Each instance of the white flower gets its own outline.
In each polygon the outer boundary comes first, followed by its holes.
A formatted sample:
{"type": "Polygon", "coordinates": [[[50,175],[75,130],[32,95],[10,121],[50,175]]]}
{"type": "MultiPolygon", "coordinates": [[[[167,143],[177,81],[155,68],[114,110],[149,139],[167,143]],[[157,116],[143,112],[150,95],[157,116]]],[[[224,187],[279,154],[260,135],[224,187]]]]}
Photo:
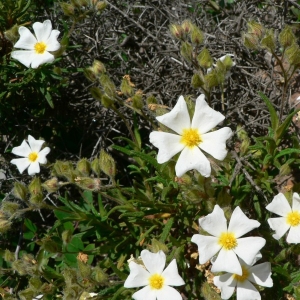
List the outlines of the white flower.
{"type": "Polygon", "coordinates": [[[229,299],[234,292],[236,287],[236,300],[260,300],[261,298],[260,294],[252,283],[262,286],[269,287],[273,287],[273,282],[271,276],[271,264],[268,262],[263,263],[253,266],[253,265],[258,259],[254,260],[252,264],[247,264],[241,259],[239,259],[242,269],[243,273],[240,275],[229,273],[214,277],[214,283],[221,291],[221,299],[229,299]]]}
{"type": "Polygon", "coordinates": [[[180,177],[189,170],[195,169],[201,173],[204,177],[209,177],[211,173],[211,168],[210,163],[201,150],[203,150],[218,160],[222,160],[227,156],[226,144],[226,140],[232,136],[232,131],[228,126],[212,132],[207,133],[225,118],[222,114],[210,108],[204,99],[205,97],[202,93],[196,100],[195,112],[191,122],[185,99],[180,95],[178,102],[170,112],[156,118],[159,122],[173,130],[177,134],[155,131],[150,134],[150,142],[159,149],[157,159],[158,163],[164,163],[171,159],[176,154],[181,152],[175,167],[176,175],[180,177]]]}
{"type": "Polygon", "coordinates": [[[31,33],[29,29],[23,26],[20,27],[19,30],[20,37],[14,46],[16,48],[26,49],[24,50],[16,50],[11,53],[11,57],[17,60],[27,67],[37,68],[40,64],[47,63],[54,61],[54,56],[48,51],[55,51],[60,48],[60,44],[57,40],[57,38],[60,33],[58,30],[52,30],[52,25],[50,20],[47,20],[42,23],[36,21],[33,25],[35,36],[31,33]]]}
{"type": "Polygon", "coordinates": [[[38,300],[42,299],[44,295],[42,294],[39,295],[32,299],[33,300],[38,300]]]}
{"type": "Polygon", "coordinates": [[[278,240],[289,230],[286,240],[289,243],[300,243],[300,196],[296,193],[293,194],[292,209],[286,198],[282,193],[275,196],[272,202],[266,206],[266,209],[282,217],[268,219],[268,223],[273,230],[275,230],[275,234],[273,234],[273,237],[278,240]]]}
{"type": "Polygon", "coordinates": [[[184,285],[184,281],[178,273],[177,265],[175,259],[171,261],[167,268],[163,271],[166,261],[166,257],[163,251],[160,251],[156,253],[152,253],[147,250],[143,250],[140,254],[146,270],[143,266],[132,261],[129,263],[130,273],[124,284],[124,287],[130,288],[146,286],[132,295],[133,299],[140,300],[182,300],[182,298],[178,291],[169,286],[177,286],[184,285]]]}
{"type": "Polygon", "coordinates": [[[239,207],[236,207],[232,214],[228,228],[227,227],[227,222],[223,210],[217,205],[215,205],[213,212],[205,217],[199,219],[199,223],[201,228],[213,236],[206,236],[198,234],[193,235],[191,241],[198,245],[199,253],[199,260],[200,264],[204,264],[217,253],[219,253],[211,269],[212,272],[219,272],[224,271],[242,275],[242,269],[237,256],[244,260],[247,264],[251,264],[259,251],[265,244],[265,239],[258,237],[249,237],[239,238],[251,230],[260,226],[260,222],[248,218],[239,207]]]}
{"type": "Polygon", "coordinates": [[[25,140],[24,140],[21,145],[12,149],[12,153],[25,158],[20,158],[11,160],[11,163],[16,165],[21,174],[27,167],[28,169],[28,174],[33,175],[40,172],[40,168],[39,164],[46,164],[47,162],[46,155],[50,152],[50,148],[46,147],[41,150],[42,144],[45,142],[42,140],[36,140],[30,135],[28,135],[29,146],[25,140]]]}

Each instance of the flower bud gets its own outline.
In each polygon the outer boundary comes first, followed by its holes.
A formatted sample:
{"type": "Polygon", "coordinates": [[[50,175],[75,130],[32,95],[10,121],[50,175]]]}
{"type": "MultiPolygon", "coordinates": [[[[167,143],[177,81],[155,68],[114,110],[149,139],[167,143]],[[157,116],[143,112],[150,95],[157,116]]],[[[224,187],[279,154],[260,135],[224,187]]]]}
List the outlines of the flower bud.
{"type": "Polygon", "coordinates": [[[184,20],[181,25],[181,27],[184,33],[186,34],[190,33],[193,28],[193,25],[191,21],[189,20],[184,20]]]}
{"type": "Polygon", "coordinates": [[[109,76],[103,73],[100,76],[99,81],[100,79],[100,84],[101,84],[106,94],[110,97],[115,97],[116,88],[113,82],[109,77],[109,76]]]}
{"type": "Polygon", "coordinates": [[[42,284],[41,280],[37,277],[31,277],[29,280],[29,284],[30,288],[36,292],[38,292],[42,285],[42,284]]]}
{"type": "Polygon", "coordinates": [[[204,78],[205,82],[209,89],[210,88],[217,86],[219,83],[218,77],[217,73],[215,69],[214,68],[211,72],[204,76],[204,78]]]}
{"type": "Polygon", "coordinates": [[[89,68],[85,68],[83,72],[86,78],[92,82],[95,82],[97,80],[97,76],[95,74],[92,68],[93,67],[87,67],[89,68]]]}
{"type": "Polygon", "coordinates": [[[28,191],[27,187],[22,184],[18,182],[15,182],[14,185],[13,192],[12,192],[15,198],[25,201],[26,199],[26,198],[28,191]]]}
{"type": "MultiPolygon", "coordinates": [[[[35,292],[30,288],[26,288],[28,289],[25,289],[19,292],[18,295],[20,298],[20,300],[23,300],[34,299],[35,292]]],[[[19,274],[21,275],[20,271],[19,274]]],[[[23,273],[22,275],[24,275],[23,273]]]]}
{"type": "Polygon", "coordinates": [[[93,71],[96,76],[100,75],[101,73],[105,73],[106,71],[106,69],[104,65],[101,61],[95,60],[94,61],[92,67],[91,67],[93,71]]]}
{"type": "Polygon", "coordinates": [[[34,178],[31,182],[28,187],[29,189],[29,193],[30,191],[31,195],[35,195],[40,194],[42,193],[41,182],[39,177],[34,177],[34,178]]]}
{"type": "Polygon", "coordinates": [[[246,33],[245,32],[242,36],[242,39],[245,47],[247,47],[249,49],[258,49],[259,43],[258,38],[254,35],[246,33]]]}
{"type": "Polygon", "coordinates": [[[271,53],[275,51],[276,47],[276,44],[274,32],[272,30],[268,30],[266,33],[266,35],[264,37],[261,41],[261,45],[264,49],[265,48],[271,52],[271,53]]]}
{"type": "Polygon", "coordinates": [[[14,25],[13,27],[6,31],[4,33],[5,38],[10,41],[10,42],[14,44],[18,39],[19,37],[18,28],[19,30],[19,25],[15,24],[17,25],[14,25]]]}
{"type": "Polygon", "coordinates": [[[279,37],[279,41],[282,47],[285,48],[289,47],[290,46],[294,43],[296,42],[296,38],[293,32],[291,27],[287,25],[286,25],[282,31],[280,32],[279,37]]]}
{"type": "Polygon", "coordinates": [[[100,168],[104,173],[110,177],[115,177],[116,173],[116,165],[114,160],[105,150],[101,149],[100,153],[99,162],[100,168]]]}
{"type": "Polygon", "coordinates": [[[183,30],[181,26],[177,24],[171,24],[169,28],[171,33],[174,37],[178,39],[182,39],[183,37],[183,30]]]}
{"type": "Polygon", "coordinates": [[[89,161],[85,158],[84,158],[80,160],[77,164],[76,170],[81,174],[79,175],[85,176],[89,176],[91,170],[91,166],[89,161]]]}
{"type": "Polygon", "coordinates": [[[43,238],[41,242],[42,242],[42,247],[47,251],[51,253],[57,253],[61,251],[61,247],[53,240],[48,236],[48,237],[43,238]]]}
{"type": "Polygon", "coordinates": [[[42,186],[48,193],[51,193],[56,192],[59,188],[60,187],[58,183],[58,179],[55,177],[52,178],[43,183],[42,186]]]}
{"type": "Polygon", "coordinates": [[[68,179],[70,183],[71,182],[74,182],[74,180],[76,176],[73,166],[71,163],[72,162],[67,161],[63,162],[64,161],[56,161],[54,165],[53,166],[53,175],[58,176],[64,177],[68,179]]]}
{"type": "Polygon", "coordinates": [[[99,160],[100,159],[96,158],[92,161],[91,166],[92,170],[99,176],[100,176],[101,169],[100,168],[99,160]]]}
{"type": "Polygon", "coordinates": [[[254,35],[259,39],[260,39],[265,31],[265,28],[259,23],[254,21],[250,21],[247,23],[248,29],[248,33],[252,35],[254,35]]]}
{"type": "Polygon", "coordinates": [[[203,43],[204,39],[204,35],[202,31],[195,25],[193,25],[190,35],[191,41],[194,44],[199,45],[203,43]]]}
{"type": "Polygon", "coordinates": [[[122,80],[120,90],[121,88],[121,92],[125,95],[129,97],[133,95],[134,91],[131,84],[130,83],[130,78],[128,81],[128,77],[125,76],[127,75],[125,75],[122,80]]]}
{"type": "Polygon", "coordinates": [[[95,8],[100,14],[107,6],[107,2],[103,1],[99,1],[99,3],[98,1],[96,5],[95,8]]]}
{"type": "Polygon", "coordinates": [[[81,177],[76,177],[75,180],[75,184],[81,188],[85,190],[95,191],[99,191],[101,187],[101,181],[99,178],[81,177]]]}
{"type": "Polygon", "coordinates": [[[61,2],[59,3],[60,5],[62,10],[65,15],[70,17],[75,15],[75,6],[72,4],[65,2],[61,2]]]}
{"type": "Polygon", "coordinates": [[[203,48],[199,55],[197,56],[197,60],[200,66],[206,69],[210,68],[212,66],[213,62],[213,60],[209,52],[206,48],[203,48]]]}
{"type": "Polygon", "coordinates": [[[7,232],[7,231],[11,229],[12,224],[13,223],[7,220],[1,219],[0,220],[0,233],[3,234],[7,232]]]}
{"type": "Polygon", "coordinates": [[[132,98],[132,106],[137,109],[141,109],[145,106],[144,105],[142,97],[142,93],[139,91],[137,91],[135,95],[132,98]]]}
{"type": "Polygon", "coordinates": [[[33,206],[34,207],[40,209],[38,208],[42,208],[43,204],[43,196],[40,192],[40,194],[36,194],[31,196],[29,199],[29,201],[33,206]]]}
{"type": "Polygon", "coordinates": [[[296,66],[300,64],[300,49],[298,45],[299,44],[293,43],[288,49],[287,47],[286,53],[285,53],[288,60],[291,65],[295,65],[296,66]]]}
{"type": "Polygon", "coordinates": [[[114,103],[114,101],[108,96],[104,94],[103,94],[101,98],[101,103],[105,108],[109,108],[113,107],[114,103]]]}
{"type": "Polygon", "coordinates": [[[157,98],[156,100],[155,96],[151,95],[148,97],[147,97],[146,101],[147,105],[152,104],[157,104],[157,98]]]}
{"type": "Polygon", "coordinates": [[[102,101],[102,98],[103,94],[101,90],[97,87],[91,87],[89,90],[93,98],[99,101],[102,101]]]}
{"type": "Polygon", "coordinates": [[[79,272],[82,278],[89,278],[89,276],[91,273],[91,266],[77,259],[77,263],[79,272]]]}
{"type": "Polygon", "coordinates": [[[68,244],[68,242],[69,244],[72,238],[72,234],[71,230],[64,230],[62,233],[62,240],[64,245],[68,244]]]}
{"type": "Polygon", "coordinates": [[[197,89],[203,86],[204,85],[204,81],[202,79],[199,74],[198,75],[197,73],[192,76],[191,84],[193,88],[197,89]]]}
{"type": "Polygon", "coordinates": [[[16,202],[7,201],[3,201],[1,205],[1,210],[5,215],[10,216],[14,215],[18,210],[20,205],[16,202]]]}
{"type": "Polygon", "coordinates": [[[183,57],[189,62],[191,62],[193,57],[193,49],[191,45],[187,42],[183,42],[181,45],[181,47],[180,52],[183,57]]]}
{"type": "Polygon", "coordinates": [[[108,278],[107,274],[99,267],[97,266],[93,269],[92,273],[92,277],[96,282],[100,284],[104,284],[108,282],[108,278]]]}
{"type": "Polygon", "coordinates": [[[15,261],[15,255],[12,251],[11,253],[7,248],[4,252],[4,256],[3,257],[6,262],[10,262],[10,263],[15,261]]]}

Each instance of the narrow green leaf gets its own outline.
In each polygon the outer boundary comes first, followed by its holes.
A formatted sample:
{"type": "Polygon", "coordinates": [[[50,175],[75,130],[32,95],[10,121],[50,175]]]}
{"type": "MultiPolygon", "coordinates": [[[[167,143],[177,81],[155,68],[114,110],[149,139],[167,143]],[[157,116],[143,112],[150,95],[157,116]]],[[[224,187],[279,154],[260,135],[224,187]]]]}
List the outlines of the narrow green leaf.
{"type": "Polygon", "coordinates": [[[300,111],[300,109],[297,109],[288,115],[281,125],[276,129],[275,134],[275,140],[277,141],[281,139],[282,137],[286,132],[286,131],[289,127],[291,123],[293,116],[300,111]]]}
{"type": "Polygon", "coordinates": [[[290,154],[300,154],[300,149],[290,148],[286,148],[288,149],[285,149],[281,151],[280,152],[280,153],[275,156],[275,160],[276,159],[282,156],[290,154]]]}
{"type": "Polygon", "coordinates": [[[165,243],[166,240],[172,228],[174,222],[174,218],[170,218],[165,225],[163,231],[159,240],[160,242],[165,243]]]}

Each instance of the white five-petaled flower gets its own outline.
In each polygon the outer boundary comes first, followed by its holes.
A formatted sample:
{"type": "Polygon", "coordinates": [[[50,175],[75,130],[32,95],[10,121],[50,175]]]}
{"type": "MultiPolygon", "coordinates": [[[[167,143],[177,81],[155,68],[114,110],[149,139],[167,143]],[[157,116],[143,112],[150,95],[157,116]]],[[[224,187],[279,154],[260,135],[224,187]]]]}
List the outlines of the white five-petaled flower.
{"type": "Polygon", "coordinates": [[[213,212],[204,217],[199,219],[199,223],[202,228],[213,236],[206,236],[198,234],[193,235],[191,241],[198,245],[199,253],[199,260],[200,264],[204,264],[216,254],[219,253],[213,264],[211,271],[214,272],[221,272],[221,271],[234,273],[242,276],[242,269],[238,259],[239,257],[249,264],[251,264],[258,252],[265,244],[265,239],[260,237],[249,237],[239,238],[253,229],[260,226],[260,222],[248,218],[239,207],[236,207],[232,214],[228,228],[227,227],[227,222],[223,210],[217,205],[215,205],[213,212]]]}
{"type": "Polygon", "coordinates": [[[146,249],[141,252],[141,256],[145,269],[143,266],[132,261],[129,263],[130,273],[124,284],[124,287],[129,288],[139,287],[143,286],[145,287],[132,295],[133,299],[140,300],[182,300],[182,298],[178,291],[170,286],[179,286],[184,285],[184,281],[178,273],[177,265],[175,259],[171,261],[171,262],[165,270],[164,269],[166,261],[166,256],[162,250],[156,253],[152,253],[146,249]]]}
{"type": "Polygon", "coordinates": [[[47,162],[46,155],[50,152],[50,148],[46,147],[41,150],[42,144],[45,142],[42,140],[36,140],[30,135],[28,135],[28,143],[24,140],[21,145],[12,149],[12,153],[13,153],[24,158],[20,158],[11,160],[11,163],[16,165],[21,174],[28,166],[28,174],[33,175],[40,172],[40,168],[39,164],[46,164],[47,162]]]}
{"type": "Polygon", "coordinates": [[[236,300],[260,300],[261,298],[260,294],[252,283],[262,286],[269,287],[273,287],[273,281],[271,277],[271,264],[267,262],[256,265],[252,265],[262,256],[258,254],[258,257],[250,265],[245,263],[242,259],[239,259],[242,269],[243,273],[240,275],[229,273],[214,277],[214,283],[221,291],[221,299],[229,299],[232,295],[236,288],[236,300]]]}
{"type": "Polygon", "coordinates": [[[276,233],[272,235],[275,239],[279,239],[289,230],[286,240],[289,243],[300,243],[300,196],[296,193],[293,194],[292,209],[286,198],[282,193],[275,196],[272,202],[266,206],[266,209],[282,217],[274,218],[269,218],[268,222],[270,226],[276,233]]]}
{"type": "Polygon", "coordinates": [[[60,44],[57,40],[57,38],[60,33],[58,30],[52,30],[52,25],[50,20],[47,20],[42,23],[36,21],[33,25],[35,35],[33,35],[27,27],[21,26],[19,29],[20,38],[19,39],[14,46],[15,48],[24,49],[26,50],[16,50],[11,53],[11,57],[17,60],[27,67],[37,68],[40,64],[47,63],[54,61],[54,55],[49,52],[54,51],[60,49],[60,44]]]}
{"type": "Polygon", "coordinates": [[[222,160],[227,156],[226,144],[226,140],[232,136],[232,131],[228,126],[212,132],[207,132],[226,118],[222,114],[209,107],[205,100],[205,97],[202,93],[196,100],[195,112],[191,122],[186,102],[182,96],[180,96],[178,102],[170,112],[156,118],[162,124],[173,130],[176,134],[158,131],[155,131],[150,134],[150,142],[159,149],[157,157],[158,163],[164,163],[171,159],[176,154],[181,152],[175,167],[176,174],[179,178],[188,171],[194,169],[198,170],[204,177],[209,177],[211,173],[211,167],[209,161],[201,150],[203,150],[218,160],[222,160]]]}

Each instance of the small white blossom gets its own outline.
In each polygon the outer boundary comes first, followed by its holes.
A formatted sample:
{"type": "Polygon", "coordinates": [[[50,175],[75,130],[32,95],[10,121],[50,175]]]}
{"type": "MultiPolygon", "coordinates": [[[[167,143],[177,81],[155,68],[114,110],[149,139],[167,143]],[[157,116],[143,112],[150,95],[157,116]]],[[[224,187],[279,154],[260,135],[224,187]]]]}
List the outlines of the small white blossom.
{"type": "Polygon", "coordinates": [[[286,240],[289,243],[300,243],[300,198],[298,194],[294,192],[293,196],[292,207],[290,205],[285,196],[281,192],[275,196],[272,202],[266,206],[266,209],[282,217],[274,218],[269,218],[268,222],[271,228],[271,229],[275,230],[275,234],[273,234],[273,237],[278,240],[289,230],[286,240]]]}
{"type": "Polygon", "coordinates": [[[46,164],[47,162],[46,155],[50,152],[50,148],[46,147],[41,150],[42,144],[45,142],[42,140],[36,140],[30,135],[28,135],[28,143],[24,140],[21,145],[12,149],[12,153],[24,158],[20,158],[11,160],[11,163],[16,165],[21,174],[28,167],[28,174],[33,175],[40,172],[40,168],[39,164],[46,164]]]}
{"type": "Polygon", "coordinates": [[[218,253],[211,270],[213,272],[221,272],[221,271],[234,273],[242,276],[242,269],[238,259],[238,256],[250,265],[259,251],[265,244],[265,239],[258,237],[249,237],[239,238],[251,230],[260,226],[260,222],[248,218],[239,207],[236,207],[232,214],[228,228],[227,227],[227,222],[223,210],[217,205],[215,205],[213,212],[205,217],[199,219],[199,223],[202,228],[213,236],[206,236],[198,234],[193,235],[191,241],[198,245],[199,253],[199,261],[201,265],[205,263],[218,253]]]}
{"type": "Polygon", "coordinates": [[[184,285],[184,281],[178,273],[177,264],[174,258],[165,270],[164,269],[166,261],[166,256],[162,250],[156,253],[152,253],[146,249],[141,252],[141,256],[145,269],[143,266],[132,261],[129,263],[130,273],[124,284],[124,287],[129,288],[140,287],[145,286],[143,288],[132,295],[133,299],[138,300],[182,300],[182,298],[178,291],[170,286],[179,286],[184,285]]]}
{"type": "Polygon", "coordinates": [[[242,275],[232,274],[234,273],[228,273],[218,276],[214,276],[214,283],[221,291],[221,299],[229,299],[236,289],[236,300],[260,300],[261,298],[260,294],[252,283],[262,286],[267,287],[273,287],[273,281],[271,277],[271,264],[267,262],[252,266],[260,257],[259,255],[250,265],[245,263],[242,259],[239,259],[242,269],[242,275]]]}
{"type": "Polygon", "coordinates": [[[228,126],[212,132],[208,132],[226,118],[220,113],[209,107],[205,100],[205,96],[203,94],[197,97],[194,115],[191,122],[185,99],[180,95],[178,102],[170,112],[156,118],[159,122],[173,130],[176,134],[165,132],[155,131],[150,134],[150,142],[159,149],[157,157],[158,163],[165,163],[178,153],[181,152],[175,167],[176,174],[179,178],[188,171],[194,169],[198,170],[204,177],[209,177],[211,173],[211,168],[210,163],[202,151],[203,150],[218,160],[222,160],[227,156],[226,144],[226,140],[232,136],[232,131],[228,126]]]}
{"type": "Polygon", "coordinates": [[[52,30],[52,25],[50,20],[47,20],[42,23],[36,21],[33,25],[35,35],[33,35],[27,27],[21,26],[19,29],[20,38],[19,39],[14,46],[15,48],[24,49],[26,50],[16,50],[11,53],[11,57],[17,60],[27,67],[37,68],[41,64],[52,62],[54,61],[54,55],[49,52],[56,51],[60,48],[60,44],[57,40],[57,38],[60,33],[58,30],[52,30]]]}

